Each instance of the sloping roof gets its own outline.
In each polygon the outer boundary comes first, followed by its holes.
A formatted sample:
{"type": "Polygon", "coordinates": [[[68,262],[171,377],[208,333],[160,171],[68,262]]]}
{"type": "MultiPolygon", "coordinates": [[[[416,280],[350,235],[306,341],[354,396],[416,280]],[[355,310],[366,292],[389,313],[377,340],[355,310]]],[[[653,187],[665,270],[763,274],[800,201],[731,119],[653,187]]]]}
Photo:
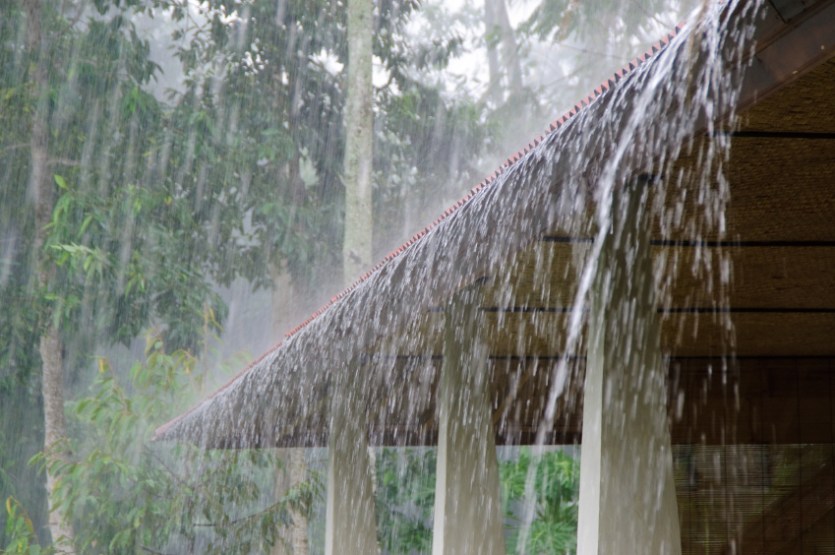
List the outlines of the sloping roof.
{"type": "MultiPolygon", "coordinates": [[[[712,22],[705,21],[676,35],[670,35],[550,126],[548,134],[535,140],[431,224],[382,261],[209,398],[156,431],[156,439],[185,439],[211,447],[323,444],[327,431],[327,401],[335,373],[348,373],[351,380],[362,380],[382,415],[372,426],[377,442],[421,441],[431,437],[434,415],[431,392],[436,382],[442,318],[438,311],[460,288],[483,281],[483,311],[491,342],[497,415],[513,412],[534,427],[554,359],[576,356],[578,373],[582,371],[582,353],[567,353],[553,329],[564,329],[574,291],[572,261],[590,240],[590,213],[566,229],[564,211],[588,208],[603,161],[621,156],[624,173],[649,173],[658,165],[655,155],[676,157],[669,167],[686,175],[711,137],[703,131],[727,132],[702,115],[695,114],[668,153],[666,145],[634,148],[626,154],[614,151],[625,128],[641,110],[660,125],[702,84],[687,81],[703,72],[715,50],[704,42],[712,22]],[[671,80],[685,92],[646,103],[671,80]],[[523,415],[511,407],[525,397],[529,401],[523,415]],[[519,366],[529,367],[522,380],[519,366]]],[[[835,132],[832,98],[835,93],[835,62],[828,60],[835,45],[835,5],[828,0],[786,22],[770,4],[754,28],[757,50],[732,109],[745,110],[742,127],[733,132],[729,175],[735,192],[725,236],[667,235],[662,227],[654,231],[658,251],[674,249],[684,269],[695,251],[715,247],[730,249],[738,269],[767,272],[775,254],[820,276],[835,276],[835,226],[830,222],[835,209],[835,150],[821,139],[835,132]],[[786,170],[793,159],[810,174],[804,177],[786,170]],[[777,227],[770,222],[782,212],[786,221],[777,227]],[[768,164],[778,160],[783,164],[777,173],[768,164]],[[822,175],[826,186],[815,187],[822,175]]],[[[738,330],[737,346],[750,356],[835,355],[828,330],[835,329],[835,299],[825,307],[808,293],[835,289],[835,283],[801,279],[788,291],[765,278],[731,293],[730,303],[717,311],[733,311],[738,330]]],[[[694,291],[703,291],[702,276],[689,277],[678,275],[664,311],[692,320],[704,313],[698,335],[689,340],[674,336],[668,343],[677,356],[715,356],[723,350],[721,323],[711,318],[717,307],[693,302],[694,291]]],[[[740,26],[752,2],[728,4],[712,23],[729,33],[747,31],[740,26]]],[[[733,61],[735,38],[713,47],[733,61]]],[[[682,320],[671,320],[667,334],[681,335],[682,320]]],[[[560,430],[580,430],[568,417],[560,430]]]]}

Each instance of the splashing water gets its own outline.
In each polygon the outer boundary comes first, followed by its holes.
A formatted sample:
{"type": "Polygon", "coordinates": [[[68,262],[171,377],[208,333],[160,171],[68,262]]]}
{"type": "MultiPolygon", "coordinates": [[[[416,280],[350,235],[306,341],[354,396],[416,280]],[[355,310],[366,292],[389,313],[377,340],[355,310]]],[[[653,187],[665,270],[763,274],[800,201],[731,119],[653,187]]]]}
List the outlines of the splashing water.
{"type": "MultiPolygon", "coordinates": [[[[614,136],[602,133],[590,140],[612,140],[606,148],[580,140],[573,154],[586,165],[583,153],[604,151],[602,168],[597,169],[592,182],[595,210],[591,223],[566,222],[573,236],[593,236],[590,249],[584,246],[575,253],[578,283],[572,306],[586,307],[594,282],[600,279],[602,250],[613,227],[613,207],[619,206],[615,196],[626,187],[635,187],[634,176],[642,176],[641,186],[654,189],[638,201],[648,205],[661,241],[683,236],[696,245],[692,258],[691,274],[710,280],[716,266],[722,267],[716,291],[708,290],[708,298],[688,298],[688,306],[727,306],[732,264],[729,255],[720,249],[703,249],[708,240],[720,241],[726,238],[725,213],[731,197],[723,166],[730,156],[730,131],[734,125],[743,73],[753,57],[753,38],[761,2],[734,6],[704,5],[685,25],[696,30],[676,37],[654,62],[640,67],[630,76],[639,86],[615,88],[613,99],[591,116],[614,136]],[[694,194],[699,208],[687,219],[682,219],[679,210],[694,194]],[[676,166],[682,156],[697,158],[698,162],[688,175],[676,166]],[[696,136],[701,132],[709,139],[700,141],[696,136]],[[728,14],[738,12],[735,20],[728,14]]],[[[565,394],[572,370],[570,358],[562,357],[554,371],[543,419],[538,428],[535,453],[540,455],[557,417],[558,400],[565,394]]],[[[679,249],[668,259],[656,260],[653,278],[659,306],[672,306],[672,285],[681,254],[679,249]]],[[[585,310],[572,310],[567,324],[566,353],[580,352],[587,323],[585,310]]],[[[715,311],[713,317],[722,320],[724,357],[734,355],[733,323],[728,312],[715,311]]],[[[536,508],[532,502],[527,508],[521,531],[523,552],[536,508]]],[[[624,333],[644,334],[633,312],[633,318],[619,322],[624,333]]],[[[634,251],[627,234],[614,238],[616,250],[634,251]]],[[[526,499],[534,499],[535,462],[526,482],[526,499]]],[[[585,175],[585,166],[575,167],[569,175],[585,175]]],[[[680,332],[685,332],[685,317],[678,321],[680,332]]],[[[621,411],[626,407],[605,405],[608,410],[621,411]]],[[[585,204],[587,199],[579,195],[574,204],[585,204]]]]}

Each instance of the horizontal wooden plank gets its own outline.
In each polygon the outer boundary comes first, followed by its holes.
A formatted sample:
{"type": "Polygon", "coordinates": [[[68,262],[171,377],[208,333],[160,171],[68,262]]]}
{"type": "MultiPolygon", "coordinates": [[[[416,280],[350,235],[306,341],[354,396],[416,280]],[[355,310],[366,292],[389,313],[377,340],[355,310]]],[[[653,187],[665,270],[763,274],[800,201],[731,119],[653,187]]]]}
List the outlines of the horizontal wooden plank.
{"type": "MultiPolygon", "coordinates": [[[[674,444],[829,444],[835,442],[835,358],[744,358],[729,364],[718,358],[671,358],[668,381],[668,410],[674,444]]],[[[536,437],[548,399],[558,391],[556,423],[543,434],[548,443],[572,443],[582,441],[582,386],[584,375],[584,359],[579,357],[566,360],[567,379],[557,387],[558,358],[532,359],[510,357],[492,359],[487,371],[492,385],[493,410],[498,443],[526,444],[536,437]]],[[[403,379],[389,385],[380,404],[379,418],[372,426],[374,436],[407,444],[429,442],[435,437],[437,424],[433,402],[442,358],[401,358],[392,364],[403,379]]]]}

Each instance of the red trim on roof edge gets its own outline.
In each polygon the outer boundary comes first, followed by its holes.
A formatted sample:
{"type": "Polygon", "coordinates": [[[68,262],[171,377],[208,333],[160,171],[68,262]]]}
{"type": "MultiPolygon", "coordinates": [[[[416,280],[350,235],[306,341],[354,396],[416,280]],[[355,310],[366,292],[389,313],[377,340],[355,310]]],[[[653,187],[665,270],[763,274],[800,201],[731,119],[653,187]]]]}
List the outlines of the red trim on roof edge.
{"type": "Polygon", "coordinates": [[[681,31],[685,25],[680,24],[658,42],[658,49],[653,45],[643,56],[629,62],[628,66],[615,71],[614,76],[606,80],[591,94],[561,116],[551,122],[546,130],[509,158],[498,168],[475,186],[459,200],[449,207],[431,223],[413,235],[404,243],[392,251],[370,269],[344,289],[338,293],[301,323],[286,333],[284,337],[202,401],[177,417],[157,428],[154,435],[155,439],[166,432],[171,427],[232,386],[235,382],[272,353],[279,349],[285,341],[299,332],[335,304],[354,290],[392,260],[399,256],[414,244],[420,240],[484,189],[492,185],[502,173],[517,163],[550,135],[588,106],[598,97],[612,88],[628,74],[663,50],[681,31]]]}

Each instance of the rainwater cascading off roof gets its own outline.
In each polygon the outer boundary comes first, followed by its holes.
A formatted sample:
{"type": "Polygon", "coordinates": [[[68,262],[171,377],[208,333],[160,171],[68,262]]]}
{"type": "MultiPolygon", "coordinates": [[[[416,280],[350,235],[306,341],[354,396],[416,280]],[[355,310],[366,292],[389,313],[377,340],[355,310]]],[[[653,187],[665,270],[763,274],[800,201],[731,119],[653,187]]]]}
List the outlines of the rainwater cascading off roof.
{"type": "MultiPolygon", "coordinates": [[[[676,37],[670,35],[557,121],[544,136],[513,157],[473,191],[355,283],[211,397],[157,431],[156,439],[191,441],[209,447],[324,445],[327,435],[327,402],[334,372],[349,372],[376,394],[369,434],[378,443],[413,444],[432,443],[435,425],[433,396],[439,363],[442,308],[456,292],[475,283],[483,283],[482,314],[489,331],[495,419],[500,442],[529,444],[537,430],[555,362],[569,356],[576,374],[569,387],[563,412],[546,439],[553,442],[576,441],[581,433],[576,389],[582,382],[583,352],[565,352],[561,330],[571,309],[572,259],[592,238],[561,227],[556,209],[567,186],[586,180],[567,174],[566,154],[575,145],[584,145],[589,166],[610,156],[605,116],[617,98],[626,111],[664,64],[700,38],[686,28],[676,37]]],[[[799,420],[783,405],[795,403],[770,386],[782,378],[767,361],[835,357],[835,69],[835,3],[824,0],[786,17],[785,2],[768,4],[756,30],[756,55],[747,71],[736,109],[741,118],[738,128],[717,125],[715,133],[730,133],[731,148],[726,173],[732,191],[724,236],[666,236],[661,226],[653,232],[656,257],[679,256],[668,303],[658,307],[665,315],[664,345],[672,357],[673,390],[693,399],[692,391],[704,386],[703,373],[711,361],[728,354],[720,314],[730,314],[736,329],[735,347],[743,399],[749,391],[758,400],[737,415],[736,438],[740,443],[793,442],[799,420]],[[704,276],[690,276],[691,258],[710,249],[723,249],[733,262],[733,280],[724,305],[694,304],[693,299],[711,298],[704,276]],[[684,319],[694,326],[694,332],[681,333],[684,319]],[[773,422],[750,416],[770,411],[773,422]]],[[[720,442],[723,431],[712,424],[726,410],[727,392],[706,392],[699,416],[674,418],[673,443],[720,442]]],[[[697,163],[698,146],[683,151],[673,166],[685,171],[697,163]]],[[[697,145],[712,140],[701,128],[688,140],[697,145]]],[[[696,210],[696,202],[684,205],[685,211],[696,210]]]]}

